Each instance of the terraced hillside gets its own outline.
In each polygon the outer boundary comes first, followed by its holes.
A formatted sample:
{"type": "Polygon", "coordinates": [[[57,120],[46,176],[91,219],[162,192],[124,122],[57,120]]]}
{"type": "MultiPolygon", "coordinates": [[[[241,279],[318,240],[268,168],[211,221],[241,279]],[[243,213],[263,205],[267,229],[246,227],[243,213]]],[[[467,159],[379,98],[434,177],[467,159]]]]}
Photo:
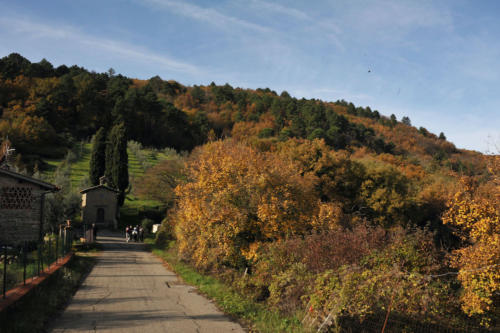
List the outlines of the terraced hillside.
{"type": "MultiPolygon", "coordinates": [[[[128,158],[130,183],[132,184],[123,206],[120,210],[120,225],[140,223],[141,219],[145,217],[152,217],[158,219],[163,211],[163,207],[161,203],[153,200],[149,200],[136,195],[134,192],[134,182],[141,178],[147,169],[168,158],[168,155],[164,152],[140,147],[132,145],[132,148],[127,148],[128,158]]],[[[70,174],[70,182],[72,190],[81,190],[89,185],[88,177],[91,152],[91,143],[80,143],[63,159],[45,159],[46,169],[43,173],[43,177],[51,181],[55,181],[57,170],[63,168],[67,164],[70,174]]]]}

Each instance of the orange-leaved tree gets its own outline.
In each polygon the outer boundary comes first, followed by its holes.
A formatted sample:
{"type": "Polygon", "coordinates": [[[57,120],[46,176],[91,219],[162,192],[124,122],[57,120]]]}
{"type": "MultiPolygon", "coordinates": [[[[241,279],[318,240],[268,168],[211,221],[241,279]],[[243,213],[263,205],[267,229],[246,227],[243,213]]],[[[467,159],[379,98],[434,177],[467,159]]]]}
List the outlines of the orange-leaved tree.
{"type": "Polygon", "coordinates": [[[314,189],[315,177],[311,175],[302,175],[296,164],[280,158],[275,154],[263,153],[242,144],[229,140],[210,143],[194,151],[187,165],[188,182],[180,185],[176,188],[177,206],[169,217],[174,226],[180,254],[185,258],[192,261],[197,267],[206,269],[227,266],[238,268],[248,265],[256,257],[260,244],[306,233],[325,220],[324,216],[334,214],[325,212],[325,208],[320,210],[320,203],[314,189]]]}
{"type": "MultiPolygon", "coordinates": [[[[471,316],[478,315],[484,324],[488,325],[495,312],[499,311],[500,295],[500,213],[499,198],[500,188],[494,182],[478,187],[469,179],[462,179],[462,187],[449,202],[449,210],[444,213],[443,222],[454,227],[457,235],[462,239],[464,246],[452,252],[451,264],[458,269],[458,278],[461,282],[464,290],[461,298],[463,311],[471,316]]],[[[498,156],[495,161],[497,165],[492,170],[498,173],[498,156]]]]}

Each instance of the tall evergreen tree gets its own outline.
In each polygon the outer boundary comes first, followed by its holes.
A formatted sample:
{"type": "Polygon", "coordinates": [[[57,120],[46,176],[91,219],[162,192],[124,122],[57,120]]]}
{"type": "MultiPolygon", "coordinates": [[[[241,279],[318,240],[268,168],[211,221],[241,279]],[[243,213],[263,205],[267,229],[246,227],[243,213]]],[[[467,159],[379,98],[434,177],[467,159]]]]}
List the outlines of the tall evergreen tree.
{"type": "Polygon", "coordinates": [[[120,193],[119,205],[123,205],[125,197],[125,191],[129,185],[128,162],[127,143],[127,139],[125,126],[123,123],[117,126],[116,147],[114,153],[114,173],[113,171],[114,182],[117,186],[120,193]]]}
{"type": "Polygon", "coordinates": [[[110,132],[108,144],[106,148],[106,173],[111,185],[120,191],[119,204],[122,206],[125,198],[125,191],[129,184],[128,165],[127,142],[126,129],[124,123],[119,124],[114,126],[110,132]]]}
{"type": "Polygon", "coordinates": [[[115,149],[114,144],[112,144],[113,127],[111,131],[109,132],[106,145],[105,152],[105,172],[104,174],[107,180],[109,186],[113,188],[117,188],[113,180],[112,169],[113,171],[113,163],[114,147],[115,149]]]}
{"type": "Polygon", "coordinates": [[[90,181],[92,185],[97,185],[101,176],[105,175],[106,163],[106,135],[105,130],[102,126],[96,133],[93,139],[92,150],[91,155],[89,175],[90,181]]]}
{"type": "Polygon", "coordinates": [[[408,126],[411,126],[411,121],[409,117],[408,116],[404,116],[401,121],[404,124],[408,126]]]}
{"type": "Polygon", "coordinates": [[[392,126],[393,126],[397,124],[397,119],[395,115],[393,114],[392,113],[390,117],[391,125],[392,126]]]}

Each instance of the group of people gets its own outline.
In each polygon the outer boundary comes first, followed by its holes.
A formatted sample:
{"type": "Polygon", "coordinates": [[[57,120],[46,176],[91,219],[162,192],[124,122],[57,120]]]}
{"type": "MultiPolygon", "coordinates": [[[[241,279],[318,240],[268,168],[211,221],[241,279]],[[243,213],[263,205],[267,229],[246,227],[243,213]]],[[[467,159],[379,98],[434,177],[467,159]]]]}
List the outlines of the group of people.
{"type": "Polygon", "coordinates": [[[137,225],[134,227],[130,225],[131,226],[127,226],[125,231],[126,233],[126,241],[127,243],[132,240],[136,242],[140,241],[141,242],[145,241],[144,240],[144,230],[142,226],[137,225]]]}

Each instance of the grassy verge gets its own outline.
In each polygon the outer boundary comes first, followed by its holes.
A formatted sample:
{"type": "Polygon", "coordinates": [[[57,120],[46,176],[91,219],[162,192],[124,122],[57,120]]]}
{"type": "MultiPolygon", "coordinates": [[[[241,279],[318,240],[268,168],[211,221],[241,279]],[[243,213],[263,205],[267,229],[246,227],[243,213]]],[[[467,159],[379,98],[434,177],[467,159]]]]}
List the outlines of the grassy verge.
{"type": "Polygon", "coordinates": [[[262,332],[303,332],[300,320],[296,317],[284,317],[277,312],[270,309],[263,305],[248,299],[220,281],[212,277],[200,273],[195,269],[187,264],[179,260],[172,246],[167,250],[156,247],[151,239],[147,241],[151,246],[152,252],[167,262],[172,269],[187,283],[194,286],[207,297],[215,301],[218,307],[224,312],[241,322],[253,331],[262,332]]]}
{"type": "Polygon", "coordinates": [[[5,333],[42,332],[46,331],[49,320],[58,314],[65,306],[72,296],[83,279],[93,266],[96,260],[93,256],[81,253],[77,253],[64,268],[60,269],[27,295],[23,299],[0,314],[0,332],[5,333]]]}

